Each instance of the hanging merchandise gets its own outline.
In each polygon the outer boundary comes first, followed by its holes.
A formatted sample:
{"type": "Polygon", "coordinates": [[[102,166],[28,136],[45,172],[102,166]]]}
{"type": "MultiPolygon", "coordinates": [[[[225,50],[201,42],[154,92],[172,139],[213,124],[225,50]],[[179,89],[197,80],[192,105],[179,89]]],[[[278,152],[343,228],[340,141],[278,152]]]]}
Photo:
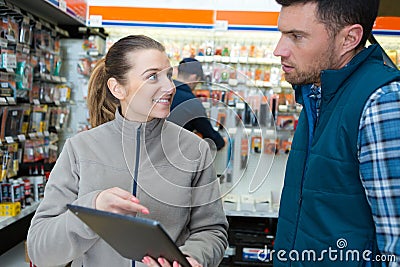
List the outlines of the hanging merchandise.
{"type": "Polygon", "coordinates": [[[18,90],[29,90],[32,88],[33,78],[33,68],[30,63],[29,61],[29,57],[27,54],[17,53],[17,57],[16,76],[16,86],[18,90]]]}
{"type": "Polygon", "coordinates": [[[30,23],[30,18],[26,16],[23,16],[23,18],[20,23],[20,27],[19,40],[20,43],[30,46],[33,38],[32,33],[32,27],[30,23]]]}
{"type": "Polygon", "coordinates": [[[278,115],[276,125],[277,123],[277,128],[283,130],[294,130],[294,125],[295,119],[294,115],[278,115]]]}
{"type": "Polygon", "coordinates": [[[235,142],[235,138],[236,130],[230,129],[228,132],[228,136],[227,140],[228,142],[227,157],[228,163],[227,161],[226,176],[226,182],[230,184],[233,182],[234,161],[235,142]]]}
{"type": "Polygon", "coordinates": [[[11,137],[16,137],[21,133],[22,127],[23,114],[24,112],[23,108],[19,107],[14,107],[10,106],[8,107],[4,107],[1,122],[2,128],[1,126],[0,138],[3,139],[8,136],[11,137]]]}
{"type": "Polygon", "coordinates": [[[291,138],[287,138],[289,139],[282,139],[280,140],[279,151],[282,154],[289,154],[289,153],[291,149],[292,142],[291,138]]]}
{"type": "Polygon", "coordinates": [[[277,139],[265,138],[264,141],[264,154],[266,154],[273,155],[278,154],[279,150],[279,140],[277,139]]]}
{"type": "Polygon", "coordinates": [[[275,94],[273,94],[270,98],[270,103],[272,118],[271,123],[271,127],[276,127],[276,119],[278,111],[278,107],[279,95],[275,94]]]}
{"type": "Polygon", "coordinates": [[[268,118],[269,111],[268,100],[266,96],[263,96],[260,104],[259,111],[259,120],[260,126],[265,127],[268,125],[268,122],[270,118],[268,118]]]}
{"type": "Polygon", "coordinates": [[[242,137],[241,141],[240,158],[240,169],[245,169],[247,165],[248,161],[248,156],[249,144],[249,140],[247,135],[246,134],[242,137]]]}
{"type": "Polygon", "coordinates": [[[47,129],[49,117],[48,110],[48,106],[46,105],[35,105],[32,110],[31,117],[30,128],[29,133],[42,132],[42,133],[47,129]]]}
{"type": "Polygon", "coordinates": [[[262,149],[262,140],[261,133],[258,133],[254,132],[253,136],[251,138],[251,151],[253,154],[257,154],[261,153],[262,149]]]}

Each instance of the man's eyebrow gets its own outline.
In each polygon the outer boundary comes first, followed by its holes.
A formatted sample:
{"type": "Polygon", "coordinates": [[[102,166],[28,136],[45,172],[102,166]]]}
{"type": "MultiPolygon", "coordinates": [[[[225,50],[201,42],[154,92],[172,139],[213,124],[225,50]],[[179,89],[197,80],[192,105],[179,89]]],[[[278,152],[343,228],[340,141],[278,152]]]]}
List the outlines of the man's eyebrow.
{"type": "Polygon", "coordinates": [[[295,29],[291,29],[293,30],[281,31],[282,34],[294,34],[292,33],[297,34],[308,35],[308,33],[304,31],[295,29]]]}

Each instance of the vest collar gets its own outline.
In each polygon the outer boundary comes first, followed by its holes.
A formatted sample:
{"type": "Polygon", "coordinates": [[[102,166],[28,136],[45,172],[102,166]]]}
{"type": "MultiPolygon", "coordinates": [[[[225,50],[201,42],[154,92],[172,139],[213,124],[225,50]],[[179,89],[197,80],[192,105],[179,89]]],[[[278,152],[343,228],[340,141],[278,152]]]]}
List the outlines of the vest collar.
{"type": "Polygon", "coordinates": [[[115,118],[113,122],[116,129],[122,134],[124,138],[131,138],[136,139],[136,133],[140,126],[142,135],[149,139],[159,136],[161,132],[165,119],[158,119],[156,118],[150,121],[146,122],[142,122],[130,121],[124,118],[121,114],[118,108],[115,113],[115,118]]]}
{"type": "MultiPolygon", "coordinates": [[[[358,69],[361,64],[368,60],[378,60],[382,63],[383,59],[381,50],[377,44],[374,44],[364,49],[355,56],[353,58],[346,66],[340,69],[336,70],[325,70],[321,71],[321,82],[322,100],[327,101],[331,99],[342,86],[345,81],[358,69]]],[[[293,86],[295,93],[296,102],[303,105],[304,103],[302,93],[302,87],[309,87],[312,85],[308,84],[306,85],[297,85],[293,86]]]]}

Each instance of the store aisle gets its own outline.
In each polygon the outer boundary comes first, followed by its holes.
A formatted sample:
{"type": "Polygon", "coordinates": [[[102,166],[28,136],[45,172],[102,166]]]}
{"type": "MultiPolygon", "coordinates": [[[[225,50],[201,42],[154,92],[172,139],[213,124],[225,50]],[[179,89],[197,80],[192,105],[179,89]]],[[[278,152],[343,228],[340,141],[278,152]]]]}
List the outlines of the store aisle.
{"type": "Polygon", "coordinates": [[[22,242],[17,245],[8,251],[1,255],[0,256],[0,266],[5,267],[25,267],[30,265],[25,260],[25,253],[24,242],[22,242]]]}

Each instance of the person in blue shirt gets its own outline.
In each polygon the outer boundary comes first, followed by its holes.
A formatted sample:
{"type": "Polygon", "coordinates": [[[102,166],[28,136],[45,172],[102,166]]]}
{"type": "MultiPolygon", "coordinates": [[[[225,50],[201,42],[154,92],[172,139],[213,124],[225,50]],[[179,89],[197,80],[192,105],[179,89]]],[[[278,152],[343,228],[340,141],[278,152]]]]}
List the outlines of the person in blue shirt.
{"type": "Polygon", "coordinates": [[[207,140],[211,147],[219,150],[223,148],[226,143],[218,131],[214,130],[203,106],[201,101],[192,93],[196,86],[204,81],[204,73],[200,62],[193,58],[185,58],[179,63],[177,79],[173,81],[176,87],[176,92],[171,107],[171,112],[168,118],[168,120],[177,124],[190,131],[195,132],[200,135],[203,139],[207,140]]]}
{"type": "Polygon", "coordinates": [[[297,102],[303,106],[294,137],[286,168],[284,185],[281,198],[276,238],[274,246],[273,259],[274,267],[316,266],[331,267],[400,266],[400,71],[385,64],[381,48],[377,43],[366,47],[366,42],[371,33],[379,9],[379,0],[276,0],[282,6],[277,24],[281,35],[273,54],[280,57],[286,80],[293,85],[297,102]]]}

